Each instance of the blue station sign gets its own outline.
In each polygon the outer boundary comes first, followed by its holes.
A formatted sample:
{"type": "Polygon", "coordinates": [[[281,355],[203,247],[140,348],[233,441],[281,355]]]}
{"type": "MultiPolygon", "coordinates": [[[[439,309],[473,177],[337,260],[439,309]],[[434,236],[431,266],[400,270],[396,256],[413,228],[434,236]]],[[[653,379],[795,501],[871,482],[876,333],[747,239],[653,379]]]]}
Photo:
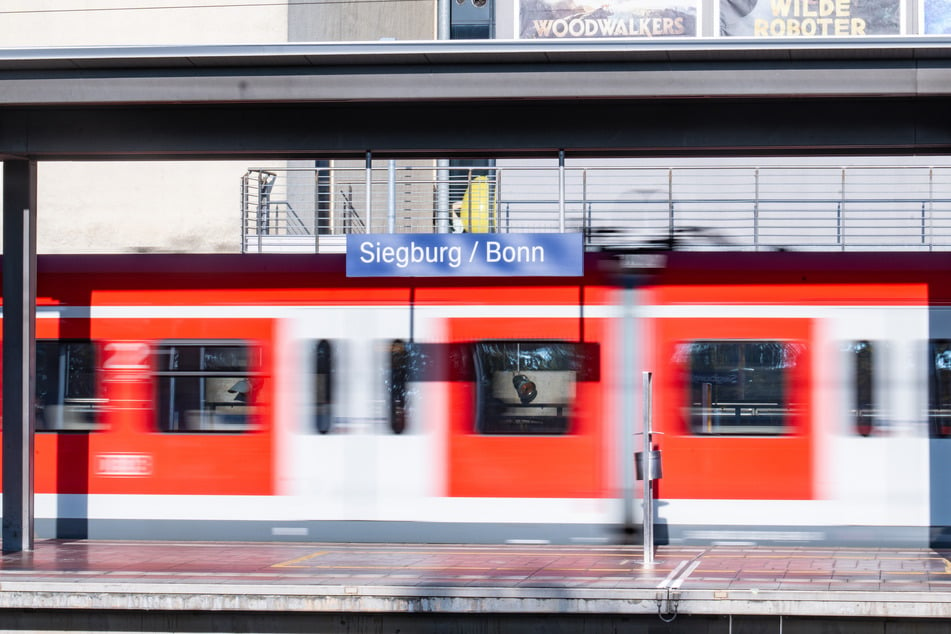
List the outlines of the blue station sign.
{"type": "Polygon", "coordinates": [[[456,234],[348,234],[347,239],[346,264],[348,277],[453,277],[530,276],[583,276],[583,242],[581,233],[512,233],[502,234],[480,233],[456,234]]]}

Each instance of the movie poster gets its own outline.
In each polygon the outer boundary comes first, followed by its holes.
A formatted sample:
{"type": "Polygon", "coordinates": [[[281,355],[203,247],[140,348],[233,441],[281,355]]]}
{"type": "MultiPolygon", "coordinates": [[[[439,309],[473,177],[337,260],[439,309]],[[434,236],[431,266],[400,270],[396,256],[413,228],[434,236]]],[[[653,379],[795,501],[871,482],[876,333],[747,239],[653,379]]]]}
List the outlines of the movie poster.
{"type": "Polygon", "coordinates": [[[601,0],[597,2],[582,0],[519,0],[519,37],[524,39],[615,38],[646,38],[698,36],[698,7],[700,0],[601,0]]]}
{"type": "MultiPolygon", "coordinates": [[[[719,0],[721,36],[763,37],[853,37],[887,35],[897,35],[902,33],[902,0],[719,0]]],[[[929,0],[938,5],[949,0],[929,0]]]]}
{"type": "Polygon", "coordinates": [[[951,34],[951,1],[947,0],[924,0],[921,9],[923,27],[922,30],[924,34],[951,34]]]}

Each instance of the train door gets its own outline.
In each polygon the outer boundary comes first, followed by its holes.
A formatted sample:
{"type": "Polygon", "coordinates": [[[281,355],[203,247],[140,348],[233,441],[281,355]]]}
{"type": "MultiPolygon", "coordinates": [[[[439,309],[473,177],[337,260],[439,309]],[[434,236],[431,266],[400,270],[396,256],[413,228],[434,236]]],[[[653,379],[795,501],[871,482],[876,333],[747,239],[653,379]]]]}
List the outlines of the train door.
{"type": "Polygon", "coordinates": [[[705,308],[693,306],[681,315],[676,307],[651,322],[655,344],[653,367],[660,369],[655,376],[653,406],[657,442],[663,453],[663,479],[659,481],[657,497],[662,499],[658,517],[672,525],[671,538],[677,538],[675,527],[685,532],[680,536],[730,540],[737,537],[736,527],[778,522],[799,523],[797,517],[781,518],[775,514],[796,507],[787,503],[770,506],[768,501],[811,500],[816,493],[812,420],[811,361],[814,324],[810,318],[757,317],[741,306],[703,316],[705,308]]]}
{"type": "Polygon", "coordinates": [[[428,495],[432,486],[430,441],[418,424],[406,418],[394,422],[391,394],[393,363],[410,332],[409,310],[405,307],[381,305],[303,309],[286,321],[281,343],[284,394],[279,404],[283,431],[279,453],[281,490],[289,495],[288,524],[278,530],[284,534],[336,540],[397,539],[410,518],[407,511],[428,495]]]}
{"type": "Polygon", "coordinates": [[[609,488],[607,457],[609,427],[603,409],[602,350],[604,320],[582,317],[575,293],[567,306],[497,306],[483,316],[474,311],[448,319],[448,341],[465,347],[471,363],[466,376],[449,384],[449,417],[446,440],[446,495],[459,512],[458,518],[478,527],[483,539],[572,541],[604,536],[606,525],[616,521],[616,510],[606,500],[609,488]]]}
{"type": "Polygon", "coordinates": [[[103,537],[118,535],[147,538],[164,537],[171,533],[200,535],[207,521],[234,521],[233,529],[247,518],[236,513],[236,496],[263,497],[273,493],[271,346],[273,323],[269,319],[164,317],[156,320],[147,309],[122,311],[122,318],[40,318],[37,330],[37,516],[57,519],[52,535],[103,537]]]}
{"type": "Polygon", "coordinates": [[[925,308],[864,306],[834,309],[822,323],[823,340],[828,343],[819,350],[817,385],[817,446],[819,498],[829,501],[821,515],[828,538],[843,541],[862,539],[876,542],[927,545],[928,489],[920,485],[928,479],[927,427],[922,423],[923,389],[927,382],[922,356],[923,334],[928,326],[925,308]]]}

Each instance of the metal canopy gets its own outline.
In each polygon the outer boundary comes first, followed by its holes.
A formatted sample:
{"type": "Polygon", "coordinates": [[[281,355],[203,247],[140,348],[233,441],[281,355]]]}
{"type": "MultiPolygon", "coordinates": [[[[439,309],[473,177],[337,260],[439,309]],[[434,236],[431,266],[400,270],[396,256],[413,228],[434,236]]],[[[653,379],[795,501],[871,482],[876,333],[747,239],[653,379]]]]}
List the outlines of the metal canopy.
{"type": "Polygon", "coordinates": [[[951,110],[951,43],[946,38],[882,39],[852,40],[770,40],[584,41],[398,42],[241,46],[91,48],[0,50],[0,154],[43,160],[132,158],[317,157],[361,156],[370,149],[375,157],[473,155],[602,154],[622,155],[747,153],[752,154],[945,152],[951,140],[946,113],[951,110]]]}

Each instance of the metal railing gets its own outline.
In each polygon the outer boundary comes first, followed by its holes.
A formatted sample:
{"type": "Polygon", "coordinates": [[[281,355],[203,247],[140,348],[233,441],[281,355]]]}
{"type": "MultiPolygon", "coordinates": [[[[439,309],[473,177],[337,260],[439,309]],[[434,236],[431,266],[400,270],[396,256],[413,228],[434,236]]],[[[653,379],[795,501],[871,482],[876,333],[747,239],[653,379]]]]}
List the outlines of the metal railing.
{"type": "Polygon", "coordinates": [[[610,243],[636,245],[673,240],[682,248],[697,250],[951,250],[951,166],[863,166],[671,167],[498,165],[491,167],[437,169],[436,163],[399,165],[392,161],[364,166],[340,165],[324,168],[250,169],[242,179],[242,243],[245,251],[341,251],[347,233],[433,233],[438,231],[583,232],[588,246],[610,243]]]}

